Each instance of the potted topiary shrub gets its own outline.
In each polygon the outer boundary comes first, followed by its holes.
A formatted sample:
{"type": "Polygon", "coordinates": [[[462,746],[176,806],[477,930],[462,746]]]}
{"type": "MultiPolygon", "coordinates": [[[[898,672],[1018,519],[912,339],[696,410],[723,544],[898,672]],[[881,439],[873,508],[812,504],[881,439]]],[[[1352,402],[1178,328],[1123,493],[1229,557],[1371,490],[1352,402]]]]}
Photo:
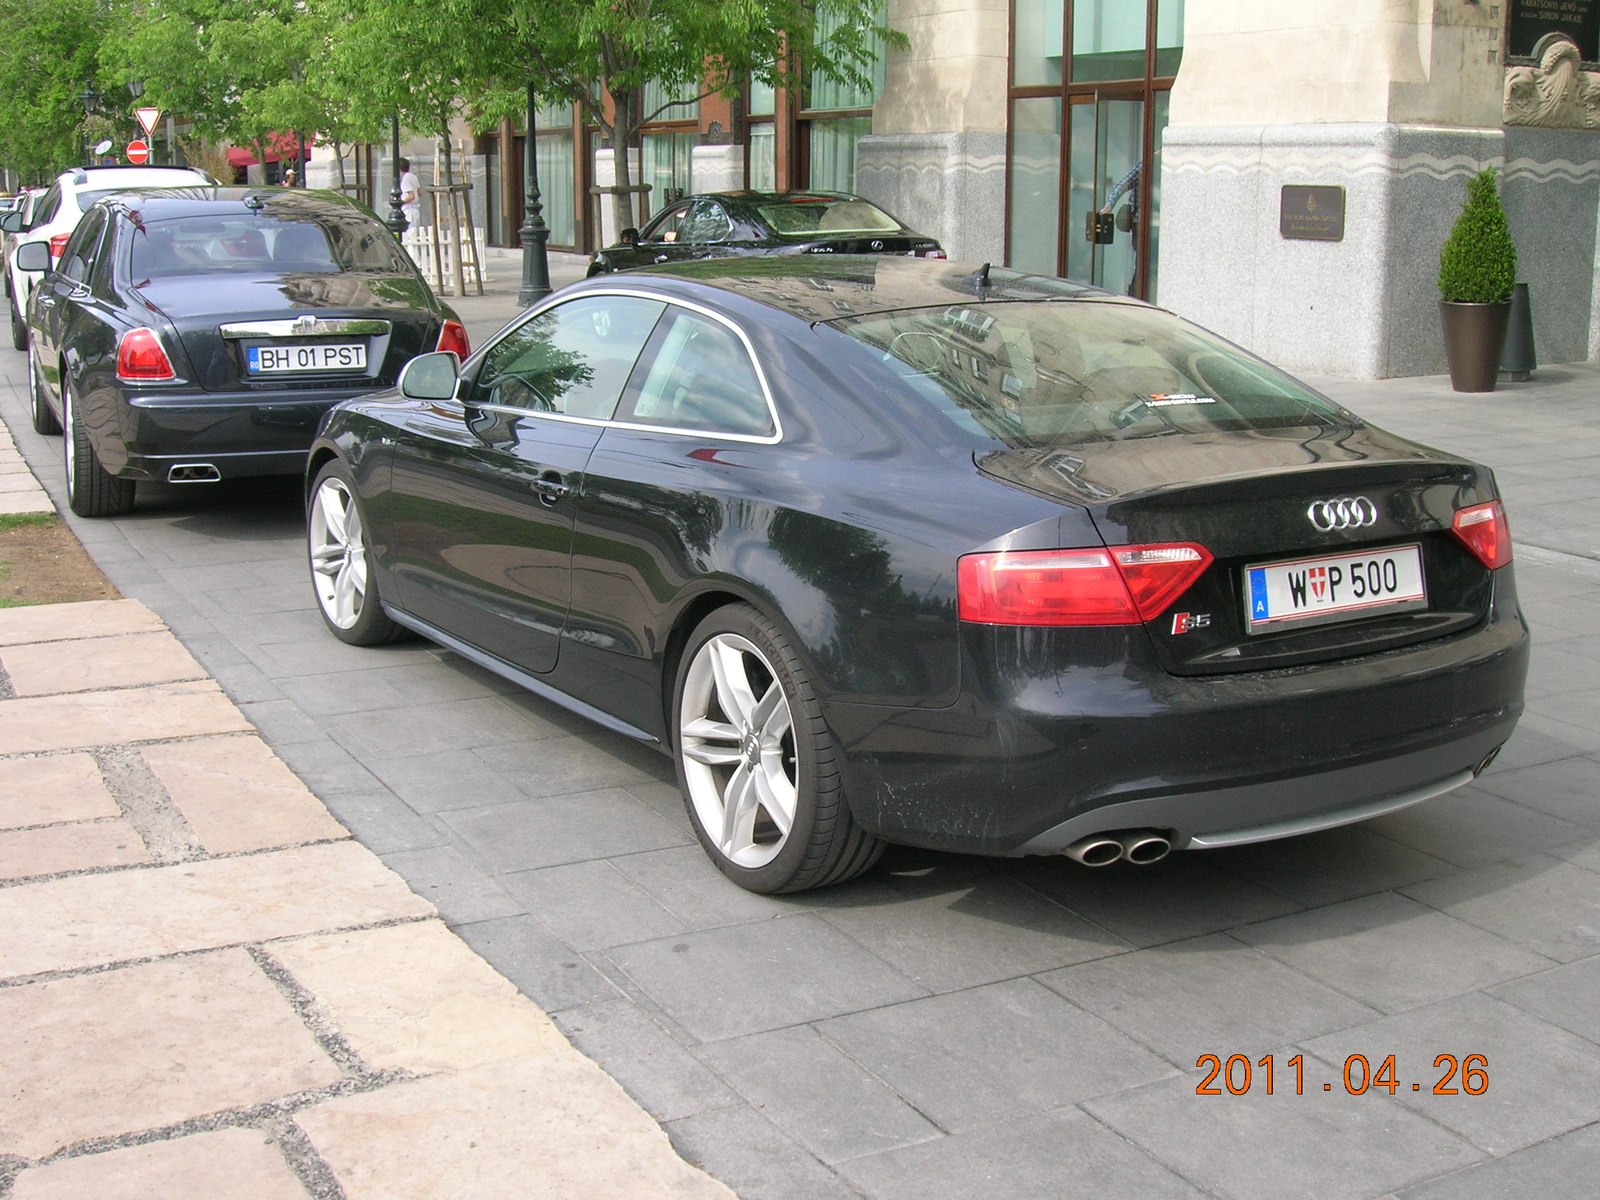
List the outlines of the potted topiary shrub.
{"type": "Polygon", "coordinates": [[[1486,392],[1494,389],[1508,323],[1515,277],[1516,252],[1497,190],[1495,169],[1488,168],[1467,180],[1468,199],[1441,251],[1438,281],[1441,296],[1440,309],[1452,387],[1459,392],[1486,392]]]}

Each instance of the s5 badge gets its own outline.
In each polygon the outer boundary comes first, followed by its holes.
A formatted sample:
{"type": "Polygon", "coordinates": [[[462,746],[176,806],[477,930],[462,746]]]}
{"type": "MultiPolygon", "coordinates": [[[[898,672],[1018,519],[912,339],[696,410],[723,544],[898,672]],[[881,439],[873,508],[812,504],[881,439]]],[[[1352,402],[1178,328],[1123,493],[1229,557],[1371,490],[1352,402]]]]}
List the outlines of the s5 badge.
{"type": "Polygon", "coordinates": [[[1183,612],[1174,614],[1171,631],[1172,635],[1180,635],[1198,629],[1210,627],[1211,622],[1211,615],[1207,613],[1194,614],[1183,612]]]}

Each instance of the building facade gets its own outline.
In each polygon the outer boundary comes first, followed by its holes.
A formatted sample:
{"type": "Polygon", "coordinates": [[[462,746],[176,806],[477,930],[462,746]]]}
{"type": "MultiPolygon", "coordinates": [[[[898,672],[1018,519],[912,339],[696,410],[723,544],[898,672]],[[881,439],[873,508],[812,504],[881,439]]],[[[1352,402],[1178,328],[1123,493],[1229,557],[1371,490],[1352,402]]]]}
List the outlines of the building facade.
{"type": "MultiPolygon", "coordinates": [[[[642,199],[641,222],[682,193],[737,188],[817,188],[861,193],[945,244],[952,258],[1064,276],[1167,306],[1294,370],[1373,377],[1440,372],[1444,364],[1436,303],[1437,256],[1475,171],[1496,166],[1519,254],[1519,278],[1531,284],[1539,360],[1549,363],[1600,357],[1596,224],[1600,206],[1600,0],[887,0],[886,23],[907,36],[908,48],[880,50],[869,88],[847,88],[802,71],[798,89],[747,86],[738,97],[692,102],[651,90],[645,111],[654,111],[630,174],[652,188],[642,199]]],[[[538,115],[538,168],[552,246],[587,252],[616,238],[605,188],[615,181],[611,153],[574,110],[556,107],[538,115]]],[[[466,143],[476,211],[492,245],[515,246],[522,215],[524,135],[507,124],[466,143]]]]}

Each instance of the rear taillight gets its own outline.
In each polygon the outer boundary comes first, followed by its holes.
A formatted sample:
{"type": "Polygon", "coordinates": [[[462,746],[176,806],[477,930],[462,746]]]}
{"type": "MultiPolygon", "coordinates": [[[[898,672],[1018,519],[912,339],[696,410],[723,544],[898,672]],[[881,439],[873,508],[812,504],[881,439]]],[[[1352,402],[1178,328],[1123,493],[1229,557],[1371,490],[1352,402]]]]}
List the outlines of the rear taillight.
{"type": "Polygon", "coordinates": [[[143,327],[124,333],[118,348],[117,373],[119,379],[132,382],[165,381],[175,379],[175,373],[158,335],[151,329],[143,327]]]}
{"type": "Polygon", "coordinates": [[[958,609],[961,620],[989,624],[1067,626],[1130,625],[1156,618],[1194,583],[1213,560],[1206,548],[1192,543],[1088,549],[986,553],[963,556],[958,562],[958,609]]]}
{"type": "Polygon", "coordinates": [[[467,334],[463,326],[456,321],[445,320],[436,347],[436,351],[448,351],[456,353],[463,361],[470,353],[467,334]]]}
{"type": "Polygon", "coordinates": [[[1495,500],[1456,511],[1452,525],[1452,533],[1464,545],[1490,570],[1498,569],[1512,562],[1512,549],[1507,518],[1501,501],[1495,500]]]}
{"type": "Polygon", "coordinates": [[[942,260],[947,259],[947,254],[942,248],[934,248],[926,251],[923,256],[929,259],[935,259],[942,260]]]}
{"type": "Polygon", "coordinates": [[[59,259],[64,251],[65,246],[71,235],[69,231],[52,235],[48,242],[50,253],[53,259],[59,259]]]}

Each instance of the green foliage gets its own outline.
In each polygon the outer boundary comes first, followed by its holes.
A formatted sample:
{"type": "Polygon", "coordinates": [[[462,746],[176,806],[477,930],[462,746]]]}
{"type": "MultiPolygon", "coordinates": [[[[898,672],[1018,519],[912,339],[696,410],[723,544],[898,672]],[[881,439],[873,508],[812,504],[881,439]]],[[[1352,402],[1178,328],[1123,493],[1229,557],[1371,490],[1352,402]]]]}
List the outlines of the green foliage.
{"type": "Polygon", "coordinates": [[[84,140],[80,130],[85,114],[77,95],[94,74],[100,39],[95,0],[0,0],[0,147],[0,162],[18,171],[26,182],[43,182],[66,168],[84,162],[84,140]]]}
{"type": "Polygon", "coordinates": [[[1516,275],[1516,252],[1496,186],[1496,174],[1493,168],[1488,168],[1467,180],[1467,201],[1441,251],[1438,283],[1442,299],[1448,302],[1467,303],[1501,303],[1511,300],[1516,275]]]}

